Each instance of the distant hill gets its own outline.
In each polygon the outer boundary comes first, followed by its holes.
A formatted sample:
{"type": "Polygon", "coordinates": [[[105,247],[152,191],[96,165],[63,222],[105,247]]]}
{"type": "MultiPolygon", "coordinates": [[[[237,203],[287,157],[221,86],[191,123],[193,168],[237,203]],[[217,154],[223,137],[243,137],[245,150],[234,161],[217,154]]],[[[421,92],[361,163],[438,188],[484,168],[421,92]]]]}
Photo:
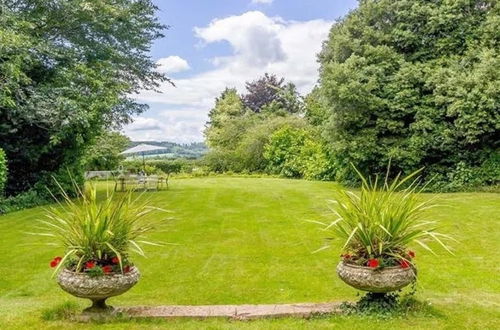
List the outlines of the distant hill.
{"type": "Polygon", "coordinates": [[[167,149],[162,150],[145,152],[145,157],[152,158],[168,158],[175,159],[180,158],[195,159],[199,158],[205,154],[208,150],[206,146],[203,142],[196,142],[188,144],[181,144],[170,142],[146,141],[132,141],[129,147],[134,147],[140,144],[145,144],[159,146],[166,148],[167,149]]]}

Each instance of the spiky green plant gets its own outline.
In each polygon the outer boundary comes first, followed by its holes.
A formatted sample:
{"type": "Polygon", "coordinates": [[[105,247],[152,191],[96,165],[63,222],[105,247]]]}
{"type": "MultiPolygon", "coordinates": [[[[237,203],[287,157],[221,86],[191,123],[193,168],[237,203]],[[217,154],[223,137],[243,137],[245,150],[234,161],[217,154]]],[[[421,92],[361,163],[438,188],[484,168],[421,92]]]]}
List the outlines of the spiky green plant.
{"type": "Polygon", "coordinates": [[[140,196],[134,197],[132,192],[116,195],[112,192],[107,191],[104,199],[98,201],[96,186],[88,186],[84,193],[76,186],[78,198],[73,200],[61,189],[63,201],[58,201],[55,206],[47,208],[46,219],[38,220],[42,225],[42,231],[35,234],[50,237],[54,240],[47,244],[65,247],[66,251],[54,273],[62,266],[71,260],[74,270],[80,272],[84,270],[86,261],[105,261],[117,256],[119,263],[119,268],[123,273],[123,261],[127,260],[129,251],[133,251],[144,256],[142,245],[160,245],[143,239],[144,235],[155,228],[155,223],[147,219],[151,212],[159,210],[166,211],[155,207],[148,206],[148,201],[140,196]]]}
{"type": "Polygon", "coordinates": [[[451,253],[450,249],[444,241],[453,240],[450,236],[437,232],[437,223],[426,218],[427,210],[436,206],[434,198],[422,199],[419,195],[424,188],[420,183],[419,177],[420,169],[403,178],[400,174],[390,183],[389,178],[389,166],[384,179],[380,180],[378,176],[373,179],[368,179],[353,165],[362,182],[359,193],[352,192],[344,189],[339,190],[331,208],[335,216],[334,221],[328,224],[322,223],[324,229],[333,232],[335,238],[339,238],[345,241],[342,248],[344,255],[348,255],[349,261],[363,266],[370,259],[376,259],[380,261],[382,266],[395,266],[403,260],[411,263],[407,248],[414,242],[434,254],[433,250],[426,242],[431,241],[435,242],[451,253]]]}

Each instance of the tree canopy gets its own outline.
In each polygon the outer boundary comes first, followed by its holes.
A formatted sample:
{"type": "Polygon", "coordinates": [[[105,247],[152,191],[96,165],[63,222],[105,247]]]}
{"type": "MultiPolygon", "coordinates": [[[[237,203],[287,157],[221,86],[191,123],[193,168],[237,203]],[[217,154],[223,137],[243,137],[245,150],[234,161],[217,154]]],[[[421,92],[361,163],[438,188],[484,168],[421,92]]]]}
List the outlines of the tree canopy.
{"type": "Polygon", "coordinates": [[[216,99],[215,106],[209,113],[209,120],[206,125],[205,136],[211,151],[205,158],[206,163],[213,171],[220,172],[226,171],[245,172],[267,172],[290,177],[325,178],[325,174],[329,169],[323,142],[317,130],[301,115],[315,110],[308,110],[303,98],[299,95],[294,84],[267,73],[255,81],[246,83],[246,93],[240,96],[235,89],[227,89],[216,99]],[[291,146],[286,150],[279,150],[286,140],[291,146]],[[279,153],[282,157],[277,159],[279,153]],[[281,159],[286,156],[286,160],[281,159]]]}
{"type": "Polygon", "coordinates": [[[116,170],[125,158],[121,153],[123,151],[130,145],[130,139],[118,132],[106,131],[103,134],[96,138],[96,142],[88,148],[83,159],[84,167],[87,170],[116,170]]]}
{"type": "Polygon", "coordinates": [[[3,0],[0,10],[0,147],[5,150],[10,168],[6,194],[16,194],[41,185],[50,185],[53,174],[60,181],[67,181],[65,173],[69,170],[78,178],[81,160],[85,150],[104,129],[110,127],[116,128],[130,121],[131,116],[143,112],[146,106],[138,103],[129,96],[142,89],[153,89],[168,78],[154,70],[156,66],[148,53],[152,41],[162,36],[161,32],[165,27],[159,23],[155,15],[156,8],[150,0],[91,1],[87,0],[3,0]]]}
{"type": "Polygon", "coordinates": [[[500,27],[500,2],[491,0],[440,0],[436,1],[416,0],[361,0],[359,7],[334,25],[320,55],[320,92],[330,118],[324,125],[325,135],[338,168],[337,179],[349,181],[353,177],[349,162],[353,162],[365,173],[383,172],[389,160],[400,170],[409,172],[424,166],[427,177],[438,175],[436,182],[445,182],[466,172],[480,172],[481,168],[488,165],[498,152],[500,137],[500,59],[499,55],[500,27]]]}
{"type": "Polygon", "coordinates": [[[402,172],[410,173],[423,167],[423,180],[432,181],[430,188],[437,190],[454,190],[466,187],[500,182],[500,33],[500,2],[492,0],[361,0],[358,7],[334,24],[319,56],[320,76],[318,85],[303,99],[297,92],[295,86],[276,76],[269,74],[246,84],[246,93],[239,97],[235,89],[223,93],[211,112],[206,134],[212,152],[209,157],[218,170],[261,171],[292,177],[334,179],[346,183],[359,183],[351,162],[364,173],[383,174],[391,161],[393,175],[402,172]]]}

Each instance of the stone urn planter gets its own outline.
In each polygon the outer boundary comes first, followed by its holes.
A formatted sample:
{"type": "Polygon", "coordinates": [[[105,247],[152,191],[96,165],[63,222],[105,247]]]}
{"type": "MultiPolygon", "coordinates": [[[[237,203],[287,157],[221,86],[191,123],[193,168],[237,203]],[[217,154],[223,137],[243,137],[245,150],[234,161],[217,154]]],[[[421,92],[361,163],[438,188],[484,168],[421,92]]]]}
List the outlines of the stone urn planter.
{"type": "Polygon", "coordinates": [[[403,268],[399,266],[393,267],[386,267],[381,269],[355,265],[344,262],[340,262],[337,266],[337,274],[345,283],[357,289],[377,293],[385,293],[398,290],[410,284],[416,279],[416,269],[412,267],[403,268]]]}
{"type": "Polygon", "coordinates": [[[133,266],[130,271],[124,274],[119,273],[109,274],[93,277],[81,272],[80,273],[74,272],[64,269],[57,275],[57,281],[61,288],[68,293],[77,297],[90,299],[93,305],[85,310],[87,312],[102,312],[114,309],[105,303],[106,299],[123,294],[135,285],[139,281],[140,274],[137,268],[133,266]]]}

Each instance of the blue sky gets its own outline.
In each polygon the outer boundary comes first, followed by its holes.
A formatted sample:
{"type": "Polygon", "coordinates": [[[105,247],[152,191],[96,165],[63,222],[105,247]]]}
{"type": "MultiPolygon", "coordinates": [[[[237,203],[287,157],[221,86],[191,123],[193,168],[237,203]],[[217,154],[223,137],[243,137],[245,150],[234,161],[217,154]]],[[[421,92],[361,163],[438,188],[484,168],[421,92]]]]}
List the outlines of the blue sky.
{"type": "Polygon", "coordinates": [[[163,93],[143,92],[136,96],[139,101],[149,105],[151,109],[135,119],[134,123],[125,127],[124,132],[134,140],[152,140],[180,142],[184,143],[203,140],[202,130],[215,98],[226,86],[235,87],[242,93],[245,80],[254,80],[266,72],[274,73],[295,83],[301,93],[307,93],[314,85],[317,79],[316,55],[335,20],[357,6],[356,0],[188,0],[154,0],[160,10],[158,14],[162,23],[169,25],[170,29],[165,31],[165,37],[156,41],[151,50],[151,57],[160,64],[159,70],[166,73],[176,84],[176,89],[166,84],[159,87],[163,93]]]}

